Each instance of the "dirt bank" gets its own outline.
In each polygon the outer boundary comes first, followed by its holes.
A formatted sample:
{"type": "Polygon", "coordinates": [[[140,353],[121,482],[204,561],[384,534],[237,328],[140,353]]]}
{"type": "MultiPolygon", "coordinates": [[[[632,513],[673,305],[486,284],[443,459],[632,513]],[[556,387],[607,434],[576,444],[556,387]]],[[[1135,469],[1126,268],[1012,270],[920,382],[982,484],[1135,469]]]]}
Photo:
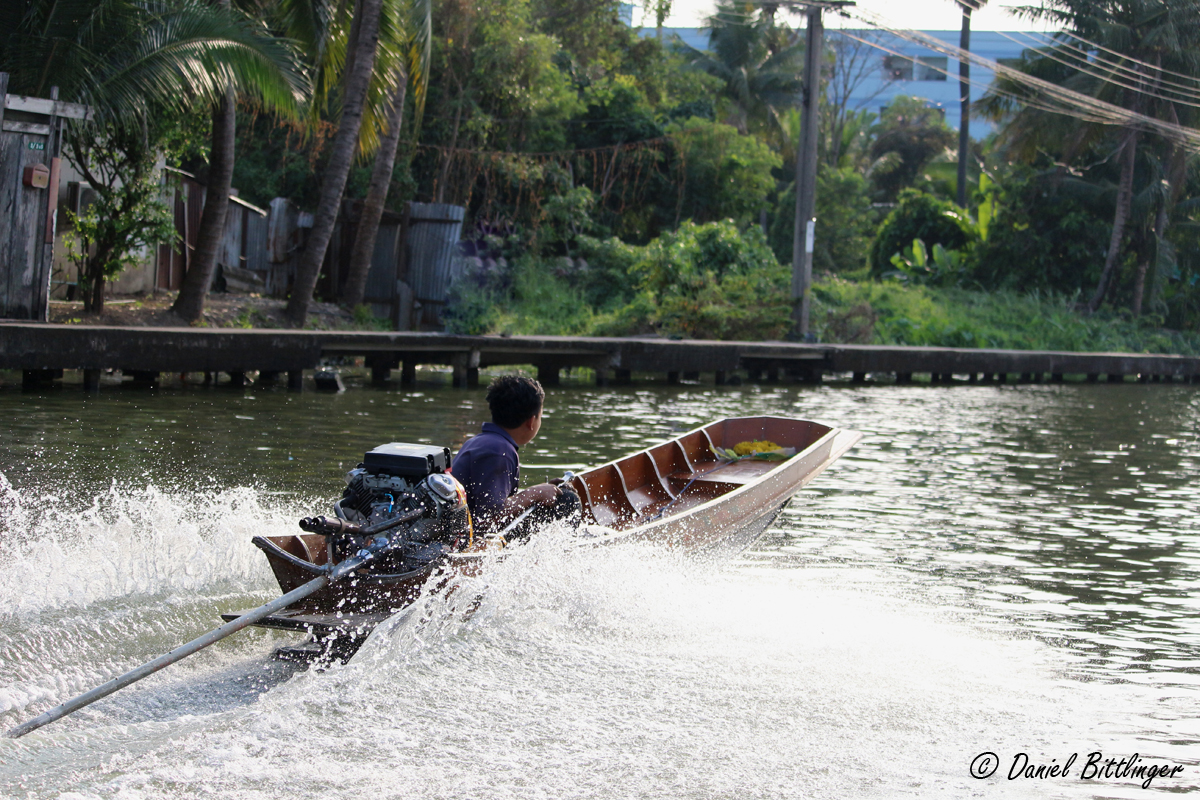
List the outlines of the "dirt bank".
{"type": "MultiPolygon", "coordinates": [[[[82,302],[51,301],[49,315],[51,323],[144,327],[178,327],[186,324],[169,310],[177,293],[165,291],[133,298],[108,299],[103,313],[99,315],[84,313],[82,302]]],[[[210,294],[206,300],[203,321],[196,324],[205,327],[276,328],[287,328],[284,313],[286,300],[250,294],[210,294]]],[[[380,322],[369,318],[358,318],[334,304],[314,302],[310,307],[306,329],[333,330],[380,329],[380,322]]]]}

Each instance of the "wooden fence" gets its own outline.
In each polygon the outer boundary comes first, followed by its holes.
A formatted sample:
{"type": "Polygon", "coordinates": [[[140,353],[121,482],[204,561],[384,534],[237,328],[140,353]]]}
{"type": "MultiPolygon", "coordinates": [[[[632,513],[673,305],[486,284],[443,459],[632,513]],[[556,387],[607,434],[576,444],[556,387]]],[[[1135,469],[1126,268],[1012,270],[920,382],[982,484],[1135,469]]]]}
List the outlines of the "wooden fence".
{"type": "MultiPolygon", "coordinates": [[[[453,205],[407,203],[404,215],[384,210],[378,232],[364,299],[376,316],[389,320],[396,330],[440,330],[440,313],[462,260],[456,254],[465,209],[453,205]]],[[[254,292],[285,298],[293,285],[297,260],[306,244],[313,217],[284,198],[275,198],[264,210],[236,197],[231,197],[223,247],[218,256],[219,269],[214,276],[214,290],[254,292]]],[[[156,288],[170,290],[180,288],[194,250],[206,189],[191,175],[174,169],[173,196],[178,243],[157,248],[156,288]]],[[[336,300],[345,285],[362,205],[359,200],[344,200],[315,291],[317,299],[336,300]]]]}

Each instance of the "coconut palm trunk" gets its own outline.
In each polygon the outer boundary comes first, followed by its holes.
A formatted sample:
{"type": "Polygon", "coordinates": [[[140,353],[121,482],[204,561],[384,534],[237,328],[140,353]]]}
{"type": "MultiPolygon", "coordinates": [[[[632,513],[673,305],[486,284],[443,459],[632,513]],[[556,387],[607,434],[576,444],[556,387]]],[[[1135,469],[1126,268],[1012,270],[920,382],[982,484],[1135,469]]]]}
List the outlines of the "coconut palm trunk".
{"type": "Polygon", "coordinates": [[[407,75],[402,73],[398,77],[398,85],[393,95],[386,134],[380,142],[367,194],[364,203],[351,255],[346,284],[342,294],[342,305],[351,309],[362,303],[383,210],[391,182],[400,135],[407,92],[407,75]]]}
{"type": "Polygon", "coordinates": [[[214,107],[212,121],[213,130],[204,208],[197,237],[196,250],[172,310],[187,323],[194,323],[203,316],[205,297],[211,284],[219,252],[223,243],[235,157],[236,112],[234,91],[231,87],[214,107]]]}
{"type": "Polygon", "coordinates": [[[1112,275],[1119,258],[1126,224],[1129,217],[1132,203],[1132,190],[1138,135],[1137,130],[1128,130],[1126,135],[1121,154],[1122,161],[1111,237],[1104,267],[1095,292],[1088,304],[1089,311],[1094,312],[1098,309],[1109,287],[1112,275]]]}
{"type": "Polygon", "coordinates": [[[379,28],[382,0],[362,0],[357,21],[357,36],[352,38],[344,87],[342,113],[322,181],[320,196],[308,242],[297,266],[296,277],[286,311],[287,320],[296,328],[304,325],[317,281],[332,235],[358,139],[369,85],[374,66],[379,36],[379,28]]]}

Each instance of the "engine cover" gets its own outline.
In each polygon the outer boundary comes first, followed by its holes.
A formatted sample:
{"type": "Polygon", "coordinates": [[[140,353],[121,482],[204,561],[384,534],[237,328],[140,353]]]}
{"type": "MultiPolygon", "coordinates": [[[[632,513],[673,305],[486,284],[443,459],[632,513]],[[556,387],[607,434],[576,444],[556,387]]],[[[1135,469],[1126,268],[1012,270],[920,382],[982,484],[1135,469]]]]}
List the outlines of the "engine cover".
{"type": "Polygon", "coordinates": [[[450,448],[427,445],[394,442],[379,446],[364,455],[362,467],[372,474],[383,474],[410,479],[414,484],[431,474],[447,472],[451,466],[450,448]]]}

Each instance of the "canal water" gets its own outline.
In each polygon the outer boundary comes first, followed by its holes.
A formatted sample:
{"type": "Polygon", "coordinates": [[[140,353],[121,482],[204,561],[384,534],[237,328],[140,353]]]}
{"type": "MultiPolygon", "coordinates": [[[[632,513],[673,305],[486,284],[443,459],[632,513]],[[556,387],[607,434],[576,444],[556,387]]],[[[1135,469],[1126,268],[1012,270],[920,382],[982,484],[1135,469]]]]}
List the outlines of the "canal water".
{"type": "MultiPolygon", "coordinates": [[[[647,546],[592,551],[564,548],[561,533],[545,534],[475,580],[481,602],[473,614],[436,595],[388,622],[348,665],[307,673],[268,658],[290,635],[246,631],[21,740],[0,739],[0,798],[464,798],[1135,797],[1200,788],[1200,526],[1195,489],[1200,473],[1200,395],[1189,387],[1160,385],[681,387],[551,389],[541,437],[522,452],[527,482],[609,459],[719,417],[777,413],[862,430],[863,441],[793,500],[768,533],[738,558],[704,564],[647,546]],[[1123,773],[1121,763],[1172,767],[1167,776],[1123,773]]],[[[293,532],[298,516],[324,512],[364,450],[388,440],[459,445],[486,415],[481,392],[452,390],[431,380],[411,392],[356,386],[341,395],[192,387],[0,393],[0,729],[9,727],[218,625],[218,613],[264,603],[278,591],[250,536],[293,532]]]]}

